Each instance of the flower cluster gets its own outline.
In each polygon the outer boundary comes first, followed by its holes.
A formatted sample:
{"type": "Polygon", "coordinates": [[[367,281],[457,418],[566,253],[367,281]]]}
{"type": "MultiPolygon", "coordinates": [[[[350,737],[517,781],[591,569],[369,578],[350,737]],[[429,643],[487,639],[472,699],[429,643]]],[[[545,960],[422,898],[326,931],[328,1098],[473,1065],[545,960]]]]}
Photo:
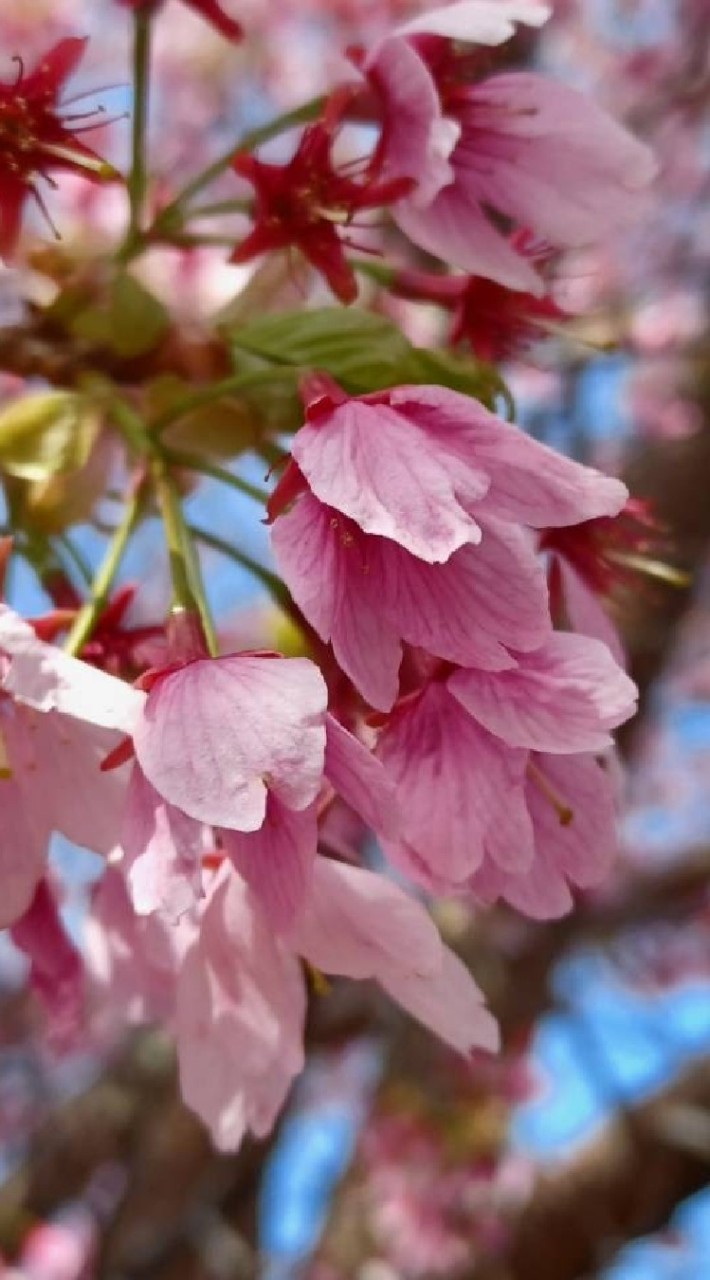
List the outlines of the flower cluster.
{"type": "MultiPolygon", "coordinates": [[[[8,605],[0,605],[0,921],[29,960],[31,984],[50,1012],[56,1041],[64,1041],[89,1016],[94,1028],[160,1020],[175,1033],[183,1094],[224,1150],[270,1129],[303,1062],[308,984],[323,988],[323,975],[376,981],[395,1001],[461,1054],[497,1048],[498,1028],[471,973],[438,934],[423,895],[451,895],[476,908],[501,899],[532,918],[553,918],[571,909],[574,891],[599,884],[615,851],[617,801],[612,732],[633,714],[637,690],[606,642],[560,598],[559,575],[594,594],[609,585],[599,557],[630,527],[625,485],[552,451],[494,413],[497,374],[474,361],[440,382],[398,331],[388,378],[376,373],[378,350],[352,361],[356,317],[343,351],[328,333],[290,353],[260,346],[245,320],[271,287],[260,274],[202,348],[126,268],[162,239],[188,251],[201,236],[186,229],[191,196],[230,167],[256,190],[251,231],[227,252],[236,263],[288,248],[301,254],[345,305],[355,302],[362,259],[350,233],[359,215],[378,208],[391,215],[388,231],[419,269],[421,248],[456,270],[444,289],[384,263],[385,285],[455,309],[455,341],[466,335],[479,356],[500,357],[562,314],[544,290],[549,253],[591,240],[633,217],[653,162],[637,142],[574,91],[525,72],[481,76],[480,50],[506,42],[517,22],[540,25],[548,11],[536,0],[461,0],[415,20],[341,65],[342,83],[296,117],[307,125],[285,163],[256,156],[253,134],[166,203],[146,200],[144,93],[139,94],[127,232],[110,266],[75,273],[48,317],[67,341],[70,392],[38,396],[30,416],[14,415],[0,463],[19,485],[40,478],[79,489],[77,522],[97,507],[81,487],[103,419],[132,478],[125,511],[83,606],[71,584],[55,590],[55,611],[30,623],[8,605]],[[265,496],[212,459],[179,449],[170,428],[197,420],[197,449],[210,453],[199,410],[215,411],[223,430],[216,453],[230,458],[228,405],[238,421],[234,455],[251,446],[281,475],[265,502],[277,574],[255,566],[299,629],[299,657],[254,648],[222,653],[201,576],[196,529],[183,510],[185,468],[265,496]],[[164,527],[175,601],[166,627],[128,625],[131,589],[111,593],[120,558],[140,521],[158,512],[164,527]],[[86,970],[61,921],[61,895],[46,861],[54,832],[106,859],[87,926],[86,970]],[[365,123],[370,153],[353,164],[337,154],[345,127],[365,123]],[[212,386],[205,372],[237,360],[236,373],[212,386]],[[297,382],[304,410],[286,457],[283,437],[293,432],[297,382]],[[375,871],[367,850],[376,840],[389,866],[375,871]]],[[[56,102],[84,44],[68,39],[13,85],[0,86],[1,248],[14,248],[23,200],[50,166],[104,172],[56,102]]],[[[146,89],[149,26],[163,9],[156,1],[121,0],[136,11],[136,85],[146,89]]],[[[59,523],[37,533],[43,586],[50,588],[72,540],[51,537],[59,523]]],[[[242,31],[216,2],[190,3],[230,40],[242,31]]],[[[207,531],[211,545],[254,567],[244,550],[207,531]]]]}

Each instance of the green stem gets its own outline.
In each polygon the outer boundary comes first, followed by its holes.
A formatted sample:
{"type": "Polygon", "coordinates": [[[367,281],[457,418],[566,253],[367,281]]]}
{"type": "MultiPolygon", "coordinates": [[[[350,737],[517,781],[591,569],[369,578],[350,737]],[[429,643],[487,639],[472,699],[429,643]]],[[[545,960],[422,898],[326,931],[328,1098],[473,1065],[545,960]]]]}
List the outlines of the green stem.
{"type": "Polygon", "coordinates": [[[137,484],[125,508],[123,517],[108,546],[105,556],[94,577],[89,598],[79,612],[67,637],[64,648],[71,655],[77,655],[90,638],[107,603],[109,594],[127,545],[141,516],[145,494],[144,484],[137,484]]]}
{"type": "Polygon", "coordinates": [[[228,558],[247,570],[267,588],[280,608],[287,614],[292,613],[292,603],[286,587],[279,577],[250,556],[219,536],[199,526],[190,524],[190,532],[198,541],[228,558]]]}
{"type": "Polygon", "coordinates": [[[267,124],[247,132],[209,165],[195,176],[173,201],[164,208],[156,220],[154,230],[159,231],[181,217],[184,209],[193,196],[210,184],[226,171],[237,153],[250,151],[289,129],[314,119],[320,114],[325,101],[324,97],[318,97],[278,117],[267,124]]]}
{"type": "MultiPolygon", "coordinates": [[[[92,580],[92,573],[90,564],[85,557],[74,544],[67,533],[60,533],[57,537],[57,541],[64,550],[68,558],[72,563],[86,585],[90,587],[92,580]]],[[[115,528],[111,528],[111,534],[115,533],[115,528]]]]}
{"type": "Polygon", "coordinates": [[[214,217],[236,213],[249,213],[253,207],[253,201],[249,199],[227,199],[199,206],[192,206],[190,210],[190,219],[214,217]]]}
{"type": "Polygon", "coordinates": [[[295,382],[299,371],[293,367],[288,368],[280,367],[275,369],[257,369],[228,378],[187,395],[164,412],[156,417],[151,426],[152,436],[157,437],[167,428],[197,409],[238,392],[248,390],[278,380],[295,382]]]}
{"type": "Polygon", "coordinates": [[[147,186],[146,140],[148,113],[150,53],[151,35],[151,15],[148,9],[140,8],[134,14],[134,46],[133,55],[134,99],[132,129],[132,164],[127,186],[130,200],[130,215],[125,244],[119,257],[131,256],[132,247],[140,240],[142,215],[147,186]]]}
{"type": "Polygon", "coordinates": [[[164,456],[172,464],[214,479],[265,505],[270,497],[268,491],[250,483],[231,471],[196,454],[180,450],[164,449],[164,456]]]}

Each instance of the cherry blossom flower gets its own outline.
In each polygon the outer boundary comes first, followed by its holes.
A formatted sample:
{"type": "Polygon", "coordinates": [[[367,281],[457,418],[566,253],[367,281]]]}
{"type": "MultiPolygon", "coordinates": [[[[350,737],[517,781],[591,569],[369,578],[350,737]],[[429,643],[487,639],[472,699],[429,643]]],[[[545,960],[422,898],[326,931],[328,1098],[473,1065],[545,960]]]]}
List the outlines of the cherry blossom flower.
{"type": "Polygon", "coordinates": [[[299,955],[322,972],[358,979],[375,978],[394,999],[453,1047],[466,1054],[475,1047],[493,1050],[497,1045],[497,1028],[475,983],[461,962],[445,947],[424,908],[380,875],[320,858],[315,864],[313,890],[291,933],[275,937],[244,884],[232,871],[219,877],[203,916],[200,931],[186,956],[177,985],[176,1024],[182,1096],[206,1121],[219,1148],[234,1149],[248,1130],[260,1137],[270,1130],[292,1082],[302,1068],[305,989],[299,955]]]}
{"type": "Polygon", "coordinates": [[[387,711],[396,698],[402,639],[450,662],[493,669],[515,665],[507,649],[537,649],[551,628],[547,596],[527,526],[575,523],[589,510],[618,512],[627,494],[623,484],[561,457],[505,423],[469,397],[437,387],[413,386],[351,399],[322,379],[307,412],[308,420],[293,441],[293,460],[269,503],[273,518],[295,497],[293,508],[278,517],[272,530],[272,544],[282,574],[299,608],[323,640],[331,642],[338,662],[372,706],[387,711]]]}
{"type": "MultiPolygon", "coordinates": [[[[222,35],[230,41],[237,42],[243,38],[243,31],[240,23],[230,16],[216,0],[183,0],[186,5],[201,16],[208,22],[222,35]]],[[[156,10],[163,0],[117,0],[122,6],[137,10],[156,10]]]]}
{"type": "Polygon", "coordinates": [[[71,113],[62,115],[59,99],[66,81],[75,71],[83,55],[87,43],[86,39],[70,37],[60,41],[46,52],[32,71],[26,74],[22,62],[18,58],[19,72],[12,83],[0,82],[0,256],[6,259],[12,255],[19,237],[23,206],[31,195],[44,210],[44,203],[35,183],[37,177],[45,177],[55,169],[72,171],[90,179],[99,180],[117,176],[114,170],[82,141],[80,135],[87,127],[85,117],[72,117],[71,113]]]}
{"type": "Polygon", "coordinates": [[[518,667],[497,673],[461,669],[402,700],[391,716],[378,744],[378,754],[395,781],[403,818],[402,839],[384,844],[393,863],[435,893],[475,886],[495,896],[493,886],[504,885],[509,901],[538,903],[533,914],[544,910],[543,885],[550,881],[549,911],[554,915],[563,901],[571,905],[564,874],[580,885],[599,875],[614,845],[613,782],[589,753],[603,751],[611,745],[610,730],[630,717],[635,707],[635,687],[602,643],[567,633],[554,633],[536,653],[517,655],[518,667]]]}
{"type": "Polygon", "coordinates": [[[530,72],[507,72],[468,83],[469,54],[459,57],[449,39],[496,44],[514,20],[539,24],[547,16],[544,6],[509,6],[491,34],[492,9],[472,3],[437,10],[408,24],[375,48],[363,68],[380,100],[383,119],[382,163],[387,176],[408,176],[418,183],[413,193],[398,203],[394,214],[401,228],[412,241],[450,264],[523,293],[541,294],[543,286],[535,270],[495,226],[488,211],[501,214],[515,226],[527,227],[557,248],[583,246],[639,216],[639,196],[656,172],[651,153],[592,102],[569,87],[530,72]],[[401,122],[415,115],[417,130],[402,127],[401,122]]]}

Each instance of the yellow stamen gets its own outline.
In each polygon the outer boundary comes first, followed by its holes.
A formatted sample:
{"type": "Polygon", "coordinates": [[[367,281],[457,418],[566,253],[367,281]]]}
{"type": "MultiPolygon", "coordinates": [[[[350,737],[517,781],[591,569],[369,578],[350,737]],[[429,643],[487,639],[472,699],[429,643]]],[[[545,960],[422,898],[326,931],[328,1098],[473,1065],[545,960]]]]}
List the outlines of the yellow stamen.
{"type": "Polygon", "coordinates": [[[117,170],[109,163],[99,157],[95,157],[61,144],[47,143],[42,142],[39,146],[43,152],[58,159],[67,161],[72,164],[79,166],[103,179],[114,179],[120,176],[117,170]]]}
{"type": "Polygon", "coordinates": [[[12,770],[10,764],[6,741],[0,728],[0,780],[9,780],[12,776],[12,770]]]}
{"type": "Polygon", "coordinates": [[[621,566],[626,567],[679,588],[689,587],[692,580],[691,575],[664,562],[633,553],[609,550],[606,554],[609,560],[621,566]]]}
{"type": "Polygon", "coordinates": [[[331,984],[322,972],[317,968],[304,959],[304,963],[310,983],[315,994],[320,997],[328,996],[331,992],[331,984]]]}

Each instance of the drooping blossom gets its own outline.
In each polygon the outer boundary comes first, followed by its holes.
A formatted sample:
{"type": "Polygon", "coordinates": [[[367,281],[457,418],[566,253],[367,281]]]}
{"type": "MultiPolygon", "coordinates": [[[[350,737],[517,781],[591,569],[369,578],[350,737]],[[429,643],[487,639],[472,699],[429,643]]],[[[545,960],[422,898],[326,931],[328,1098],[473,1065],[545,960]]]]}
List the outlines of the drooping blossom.
{"type": "Polygon", "coordinates": [[[229,1150],[238,1145],[247,1129],[261,1137],[271,1128],[292,1081],[302,1068],[305,988],[299,955],[321,972],[361,980],[373,978],[402,1006],[460,1052],[467,1053],[476,1047],[491,1050],[497,1046],[497,1029],[478,988],[461,962],[445,947],[425,909],[381,875],[318,858],[314,870],[313,887],[305,909],[289,933],[275,937],[242,880],[230,871],[221,874],[203,915],[200,931],[186,957],[177,984],[176,1028],[183,1097],[206,1121],[218,1146],[229,1150]]]}
{"type": "Polygon", "coordinates": [[[496,672],[460,670],[429,683],[423,690],[405,698],[392,714],[379,742],[378,754],[395,781],[403,819],[401,840],[384,843],[392,862],[433,892],[480,891],[481,896],[503,894],[523,910],[529,901],[532,914],[556,914],[572,905],[566,879],[581,885],[601,876],[615,843],[613,782],[593,756],[611,745],[610,731],[634,713],[636,688],[602,643],[568,633],[553,633],[537,652],[517,655],[517,668],[496,672]]]}
{"type": "Polygon", "coordinates": [[[112,850],[120,824],[126,784],[125,770],[110,776],[101,773],[101,761],[117,744],[140,704],[141,695],[38,639],[32,628],[6,606],[0,606],[0,750],[2,754],[0,781],[2,835],[0,853],[3,892],[0,907],[0,928],[13,923],[28,909],[43,873],[50,836],[55,830],[76,843],[105,855],[112,850]]]}
{"type": "Polygon", "coordinates": [[[292,509],[276,519],[271,535],[278,565],[297,604],[323,641],[331,641],[337,660],[371,705],[386,711],[395,700],[402,639],[451,662],[494,670],[514,665],[507,649],[533,650],[551,630],[547,594],[527,527],[578,522],[588,511],[618,512],[627,494],[624,485],[556,454],[505,423],[469,397],[435,386],[402,387],[356,398],[345,396],[333,383],[320,381],[307,410],[307,422],[293,440],[293,459],[270,503],[272,518],[295,498],[292,509]]]}
{"type": "MultiPolygon", "coordinates": [[[[520,292],[539,294],[543,286],[534,268],[497,227],[489,212],[502,216],[515,227],[526,227],[556,248],[583,246],[639,216],[639,195],[654,176],[655,165],[650,152],[590,100],[569,87],[532,72],[509,72],[469,81],[470,54],[459,54],[452,40],[487,44],[501,39],[505,24],[497,23],[494,41],[490,38],[491,6],[473,3],[449,6],[412,21],[375,48],[365,64],[365,72],[379,97],[383,129],[382,160],[385,175],[410,177],[416,184],[413,193],[399,202],[394,212],[400,227],[411,240],[447,263],[520,292]],[[400,121],[414,114],[419,121],[416,132],[402,127],[400,121]]],[[[505,20],[539,24],[549,15],[544,6],[508,7],[505,20]]]]}
{"type": "Polygon", "coordinates": [[[332,152],[344,104],[342,96],[335,94],[326,108],[323,117],[305,129],[293,157],[285,164],[267,163],[250,154],[238,154],[233,161],[233,169],[253,185],[256,192],[255,226],[234,252],[230,261],[242,263],[269,251],[291,247],[296,248],[326,280],[336,297],[343,303],[351,303],[358,294],[354,270],[347,260],[346,247],[354,242],[347,231],[359,212],[389,205],[403,195],[411,186],[408,178],[395,178],[381,182],[366,175],[356,179],[346,167],[337,167],[332,152]]]}
{"type": "MultiPolygon", "coordinates": [[[[228,14],[222,6],[215,0],[182,0],[187,6],[206,20],[222,35],[230,41],[237,42],[243,38],[243,30],[240,23],[228,14]]],[[[137,10],[155,11],[161,6],[164,0],[117,0],[122,6],[137,10]]]]}
{"type": "Polygon", "coordinates": [[[36,184],[38,178],[45,178],[54,170],[67,170],[93,180],[100,180],[117,176],[113,168],[82,141],[81,134],[87,127],[85,114],[73,116],[71,112],[62,113],[60,98],[66,82],[75,71],[82,57],[87,43],[86,39],[70,37],[60,41],[45,53],[34,69],[26,73],[21,59],[17,58],[18,70],[13,82],[0,82],[0,257],[7,259],[13,254],[19,236],[23,209],[28,198],[32,196],[43,210],[44,203],[36,184]]]}

